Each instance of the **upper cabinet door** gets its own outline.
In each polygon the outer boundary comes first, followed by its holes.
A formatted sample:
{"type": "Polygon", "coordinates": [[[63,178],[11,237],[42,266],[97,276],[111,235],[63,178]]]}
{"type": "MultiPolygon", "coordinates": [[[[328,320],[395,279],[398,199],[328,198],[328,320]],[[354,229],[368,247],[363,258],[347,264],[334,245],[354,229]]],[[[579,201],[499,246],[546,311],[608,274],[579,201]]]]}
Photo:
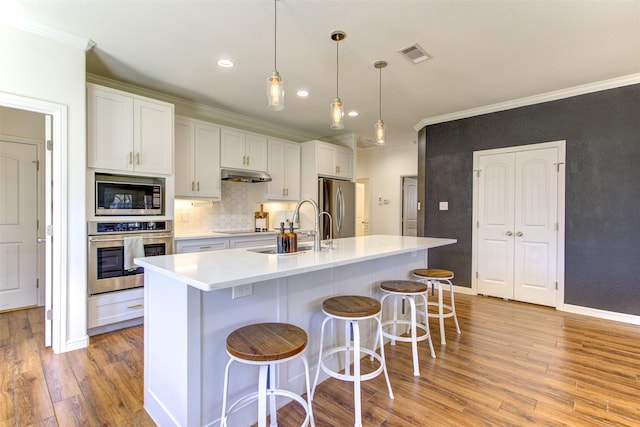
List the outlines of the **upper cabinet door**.
{"type": "Polygon", "coordinates": [[[246,141],[245,151],[247,158],[247,169],[266,172],[267,170],[267,154],[268,148],[267,138],[260,135],[246,134],[245,143],[246,141]]]}
{"type": "Polygon", "coordinates": [[[194,162],[195,156],[195,126],[193,121],[176,116],[175,129],[175,153],[174,157],[176,166],[175,169],[175,197],[192,197],[195,190],[194,174],[195,176],[195,166],[194,162]]]}
{"type": "Polygon", "coordinates": [[[220,160],[220,128],[208,124],[197,122],[195,126],[195,196],[200,198],[217,199],[221,199],[220,160]]]}
{"type": "Polygon", "coordinates": [[[87,124],[88,132],[87,163],[88,167],[128,171],[133,170],[133,97],[116,92],[103,90],[98,87],[90,85],[87,92],[87,124]]]}
{"type": "Polygon", "coordinates": [[[173,106],[150,100],[134,99],[133,103],[134,109],[134,169],[139,172],[170,175],[173,171],[173,148],[174,132],[173,125],[174,119],[173,106]]]}
{"type": "Polygon", "coordinates": [[[300,200],[300,144],[287,142],[274,139],[269,139],[268,144],[268,173],[272,176],[272,181],[267,183],[267,191],[265,197],[268,200],[300,200]]]}

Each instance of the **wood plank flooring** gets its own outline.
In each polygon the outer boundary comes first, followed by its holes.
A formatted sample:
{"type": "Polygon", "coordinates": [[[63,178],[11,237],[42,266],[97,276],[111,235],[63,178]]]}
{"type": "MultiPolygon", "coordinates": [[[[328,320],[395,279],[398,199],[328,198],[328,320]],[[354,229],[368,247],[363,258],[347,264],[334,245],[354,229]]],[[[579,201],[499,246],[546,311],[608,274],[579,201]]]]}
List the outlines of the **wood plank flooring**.
{"type": "MultiPolygon", "coordinates": [[[[548,308],[478,296],[456,295],[456,304],[462,333],[458,336],[450,318],[446,323],[447,346],[440,346],[438,325],[433,319],[431,325],[437,359],[430,359],[426,342],[420,343],[421,376],[414,378],[409,343],[385,347],[395,400],[389,400],[383,376],[363,383],[363,421],[365,426],[504,426],[509,425],[640,426],[640,327],[561,312],[548,308]]],[[[58,355],[43,347],[43,310],[39,308],[0,314],[0,426],[154,426],[153,422],[143,409],[143,326],[92,337],[89,348],[58,355]]],[[[350,426],[353,421],[352,385],[331,379],[318,386],[313,404],[317,426],[350,426]]],[[[298,426],[302,418],[298,406],[291,404],[279,411],[280,427],[298,426]]]]}

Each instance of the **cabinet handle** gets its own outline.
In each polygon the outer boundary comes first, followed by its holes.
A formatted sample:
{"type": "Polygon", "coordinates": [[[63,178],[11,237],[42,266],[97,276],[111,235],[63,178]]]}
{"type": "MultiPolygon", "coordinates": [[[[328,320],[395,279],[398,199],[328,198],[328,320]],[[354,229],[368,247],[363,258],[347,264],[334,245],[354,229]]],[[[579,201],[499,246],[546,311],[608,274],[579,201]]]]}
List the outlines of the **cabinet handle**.
{"type": "Polygon", "coordinates": [[[191,190],[192,192],[195,191],[195,183],[196,182],[192,181],[191,186],[191,190]]]}
{"type": "Polygon", "coordinates": [[[523,233],[519,231],[516,233],[517,238],[518,237],[522,237],[523,235],[523,233]]]}
{"type": "Polygon", "coordinates": [[[129,152],[129,164],[133,164],[133,152],[129,152]]]}
{"type": "Polygon", "coordinates": [[[136,305],[128,306],[127,309],[134,309],[143,307],[143,304],[134,304],[136,305]]]}
{"type": "Polygon", "coordinates": [[[197,192],[200,192],[200,184],[198,180],[197,185],[197,192]]]}
{"type": "Polygon", "coordinates": [[[140,165],[140,153],[138,153],[140,152],[136,153],[136,164],[139,165],[140,165]]]}
{"type": "Polygon", "coordinates": [[[211,246],[200,246],[199,249],[203,250],[207,249],[211,249],[211,246]]]}
{"type": "Polygon", "coordinates": [[[507,230],[506,235],[510,237],[511,236],[514,234],[510,231],[508,231],[507,230]]]}
{"type": "Polygon", "coordinates": [[[285,189],[286,194],[284,195],[288,196],[288,188],[285,189]]]}
{"type": "Polygon", "coordinates": [[[246,156],[247,162],[247,163],[245,164],[250,165],[250,156],[246,156]]]}
{"type": "Polygon", "coordinates": [[[248,164],[246,162],[246,156],[243,156],[243,159],[242,164],[244,165],[248,164]]]}
{"type": "Polygon", "coordinates": [[[283,187],[282,192],[282,196],[285,196],[285,190],[283,187]]]}

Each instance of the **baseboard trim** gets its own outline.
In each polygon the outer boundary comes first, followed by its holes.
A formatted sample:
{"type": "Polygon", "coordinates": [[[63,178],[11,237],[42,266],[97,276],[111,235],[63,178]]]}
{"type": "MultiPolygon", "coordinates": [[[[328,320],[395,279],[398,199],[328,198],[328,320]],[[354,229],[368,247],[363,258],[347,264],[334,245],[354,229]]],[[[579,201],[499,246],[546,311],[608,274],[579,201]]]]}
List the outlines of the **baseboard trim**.
{"type": "Polygon", "coordinates": [[[67,340],[65,344],[65,348],[60,352],[67,352],[75,350],[82,349],[88,347],[89,343],[89,337],[88,335],[84,335],[84,336],[70,340],[67,340]]]}
{"type": "Polygon", "coordinates": [[[616,321],[636,325],[640,325],[640,316],[622,313],[614,312],[598,309],[568,304],[564,304],[561,309],[562,311],[594,317],[603,319],[616,321]]]}

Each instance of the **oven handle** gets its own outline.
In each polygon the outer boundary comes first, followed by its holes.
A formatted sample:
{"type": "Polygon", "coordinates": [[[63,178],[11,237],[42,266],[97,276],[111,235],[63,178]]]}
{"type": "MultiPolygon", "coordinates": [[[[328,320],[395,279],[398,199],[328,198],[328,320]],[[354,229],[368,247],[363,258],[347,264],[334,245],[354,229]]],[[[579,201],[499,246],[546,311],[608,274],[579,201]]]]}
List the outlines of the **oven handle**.
{"type": "MultiPolygon", "coordinates": [[[[122,242],[127,235],[125,235],[121,237],[115,237],[111,236],[107,237],[99,236],[89,236],[89,242],[122,242]]],[[[153,239],[172,238],[172,234],[168,233],[151,233],[149,234],[144,234],[142,239],[153,239]]]]}

